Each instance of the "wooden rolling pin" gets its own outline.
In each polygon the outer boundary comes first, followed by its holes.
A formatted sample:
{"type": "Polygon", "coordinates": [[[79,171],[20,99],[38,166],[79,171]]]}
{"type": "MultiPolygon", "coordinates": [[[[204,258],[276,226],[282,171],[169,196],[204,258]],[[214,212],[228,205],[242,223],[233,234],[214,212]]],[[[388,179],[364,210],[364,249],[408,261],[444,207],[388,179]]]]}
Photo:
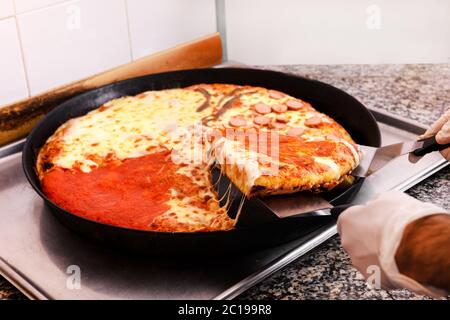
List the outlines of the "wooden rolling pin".
{"type": "Polygon", "coordinates": [[[119,81],[131,78],[160,72],[207,67],[222,63],[222,49],[220,35],[216,33],[204,37],[140,59],[85,79],[55,88],[43,93],[29,98],[0,108],[0,146],[26,136],[38,120],[49,111],[63,102],[74,96],[86,91],[119,81]]]}

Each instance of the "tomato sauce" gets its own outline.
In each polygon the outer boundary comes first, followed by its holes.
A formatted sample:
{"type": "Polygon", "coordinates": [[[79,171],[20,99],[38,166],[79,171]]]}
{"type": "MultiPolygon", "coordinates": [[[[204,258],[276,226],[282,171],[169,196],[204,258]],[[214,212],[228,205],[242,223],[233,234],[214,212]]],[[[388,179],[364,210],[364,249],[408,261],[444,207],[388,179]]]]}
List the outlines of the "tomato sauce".
{"type": "Polygon", "coordinates": [[[120,163],[111,162],[86,174],[77,170],[68,170],[60,168],[56,168],[45,175],[42,183],[45,194],[59,206],[73,213],[91,220],[129,228],[148,230],[154,218],[167,211],[169,207],[166,202],[170,199],[170,188],[182,181],[186,182],[186,177],[176,173],[177,167],[171,160],[169,152],[162,152],[135,158],[127,159],[120,163]]]}

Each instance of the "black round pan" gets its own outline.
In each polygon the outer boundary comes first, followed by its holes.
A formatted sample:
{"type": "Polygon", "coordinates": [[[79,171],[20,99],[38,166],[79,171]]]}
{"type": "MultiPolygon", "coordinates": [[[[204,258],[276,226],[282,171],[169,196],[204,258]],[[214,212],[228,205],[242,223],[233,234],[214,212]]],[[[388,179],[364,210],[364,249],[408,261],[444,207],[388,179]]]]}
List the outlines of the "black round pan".
{"type": "MultiPolygon", "coordinates": [[[[207,255],[240,252],[267,248],[292,240],[319,227],[333,218],[327,216],[278,220],[271,219],[260,223],[243,223],[230,231],[187,233],[175,233],[142,231],[118,227],[88,220],[66,211],[55,204],[44,195],[34,168],[39,150],[58,127],[70,119],[83,115],[112,99],[128,95],[135,95],[145,91],[181,87],[202,83],[225,83],[258,86],[278,90],[311,103],[316,109],[329,115],[346,128],[357,143],[378,147],[381,139],[378,125],[369,111],[353,97],[342,91],[325,83],[279,72],[251,69],[227,68],[225,69],[199,69],[164,73],[126,80],[91,91],[76,97],[60,105],[41,120],[27,138],[23,152],[23,167],[29,182],[50,208],[52,213],[66,226],[80,234],[128,250],[149,254],[179,255],[184,254],[202,254],[207,255]]],[[[357,193],[364,180],[358,180],[353,186],[345,190],[339,190],[328,193],[325,197],[335,205],[348,203],[357,193]]],[[[249,208],[253,215],[258,208],[249,208]]]]}

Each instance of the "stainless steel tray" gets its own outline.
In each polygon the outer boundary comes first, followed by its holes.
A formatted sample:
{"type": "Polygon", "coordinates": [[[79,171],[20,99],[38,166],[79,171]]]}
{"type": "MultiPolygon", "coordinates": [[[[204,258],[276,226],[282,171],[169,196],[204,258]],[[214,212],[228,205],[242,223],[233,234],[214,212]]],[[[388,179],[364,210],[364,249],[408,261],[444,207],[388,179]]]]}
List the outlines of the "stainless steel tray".
{"type": "MultiPolygon", "coordinates": [[[[335,223],[325,225],[314,232],[287,244],[264,251],[241,256],[218,259],[193,260],[181,259],[144,258],[125,254],[91,242],[77,236],[58,223],[29,185],[22,172],[20,150],[22,141],[0,149],[0,273],[31,299],[231,299],[291,262],[305,254],[337,233],[335,223]],[[81,286],[78,290],[66,284],[71,278],[70,268],[73,264],[81,270],[81,286]]],[[[360,203],[367,201],[375,193],[386,190],[405,190],[449,164],[436,152],[425,157],[417,165],[411,165],[404,156],[398,159],[367,179],[355,202],[360,203]]],[[[411,139],[424,130],[422,125],[373,110],[382,130],[384,144],[411,139]]]]}

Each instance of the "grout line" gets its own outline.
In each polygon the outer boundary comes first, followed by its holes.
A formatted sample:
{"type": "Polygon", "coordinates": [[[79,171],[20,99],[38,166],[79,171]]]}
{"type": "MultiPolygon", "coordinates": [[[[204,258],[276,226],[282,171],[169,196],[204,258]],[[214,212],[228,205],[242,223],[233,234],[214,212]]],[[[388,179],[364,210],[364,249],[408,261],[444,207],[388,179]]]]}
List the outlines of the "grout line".
{"type": "MultiPolygon", "coordinates": [[[[30,80],[29,80],[27,67],[25,57],[20,30],[17,14],[16,16],[15,14],[14,18],[16,26],[16,31],[18,38],[20,51],[21,55],[22,65],[22,70],[24,74],[25,82],[28,95],[28,97],[31,97],[31,91],[30,80]]],[[[15,1],[13,1],[14,11],[15,12],[17,11],[15,1]]]]}
{"type": "MultiPolygon", "coordinates": [[[[16,15],[26,14],[29,13],[40,10],[60,5],[65,2],[74,2],[74,0],[60,0],[55,3],[50,4],[34,8],[23,11],[19,13],[20,12],[17,12],[15,1],[13,1],[16,15]]],[[[80,1],[78,0],[77,0],[75,1],[80,1]]]]}
{"type": "Polygon", "coordinates": [[[15,13],[13,13],[13,14],[1,17],[0,16],[0,21],[5,20],[9,18],[11,18],[15,16],[15,13]]]}
{"type": "Polygon", "coordinates": [[[12,7],[13,11],[12,14],[7,15],[5,16],[1,16],[0,19],[0,23],[3,19],[4,20],[15,17],[16,15],[16,7],[15,0],[12,1],[13,9],[12,7]]]}
{"type": "Polygon", "coordinates": [[[130,54],[130,60],[132,61],[136,60],[135,59],[133,55],[132,43],[130,25],[129,12],[128,5],[128,1],[126,0],[124,0],[125,7],[125,11],[127,23],[128,39],[130,54]]]}
{"type": "Polygon", "coordinates": [[[222,62],[224,62],[228,61],[228,50],[227,43],[226,22],[225,1],[223,0],[215,0],[216,14],[216,25],[217,33],[218,31],[221,36],[222,46],[222,62]]]}

